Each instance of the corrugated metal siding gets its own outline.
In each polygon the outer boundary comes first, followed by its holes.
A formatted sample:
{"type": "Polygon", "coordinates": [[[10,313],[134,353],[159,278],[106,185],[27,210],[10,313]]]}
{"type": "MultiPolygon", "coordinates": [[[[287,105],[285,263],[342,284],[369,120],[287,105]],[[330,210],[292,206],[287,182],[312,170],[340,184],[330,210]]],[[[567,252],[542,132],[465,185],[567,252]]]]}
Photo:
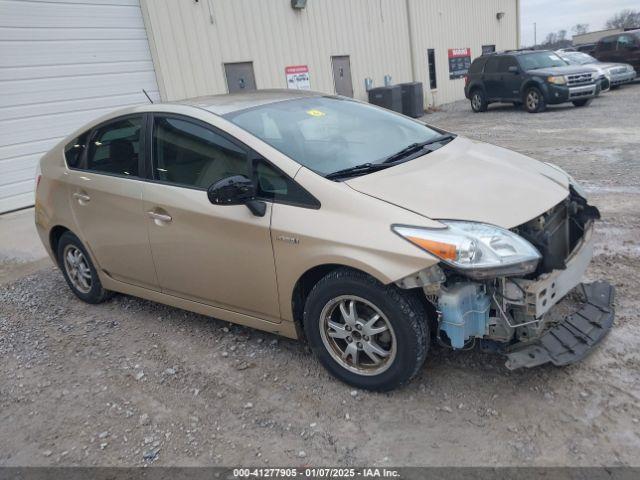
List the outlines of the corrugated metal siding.
{"type": "Polygon", "coordinates": [[[0,0],[0,212],[32,205],[35,168],[40,156],[64,136],[88,121],[118,107],[147,101],[140,89],[145,88],[152,96],[159,97],[153,64],[138,0],[51,0],[45,1],[23,0],[0,0]]]}
{"type": "MultiPolygon", "coordinates": [[[[406,6],[405,0],[309,0],[307,7],[299,12],[291,8],[289,0],[202,0],[198,2],[177,0],[142,0],[163,97],[172,100],[227,91],[223,66],[225,62],[253,61],[258,88],[286,88],[284,68],[289,65],[309,65],[312,89],[334,93],[330,56],[350,55],[355,98],[366,99],[364,78],[373,78],[376,86],[382,86],[385,73],[391,75],[394,83],[413,80],[406,6]]],[[[442,103],[464,98],[462,80],[449,81],[447,48],[471,47],[474,56],[481,54],[481,45],[495,44],[498,49],[516,48],[518,43],[518,23],[517,0],[409,0],[413,26],[416,79],[428,85],[426,62],[427,48],[436,49],[438,81],[437,102],[442,103]],[[495,15],[502,10],[506,16],[499,22],[495,15]]],[[[433,96],[427,91],[426,99],[432,104],[433,96]]]]}
{"type": "Polygon", "coordinates": [[[411,69],[408,35],[404,34],[408,25],[403,0],[309,0],[307,8],[301,11],[292,10],[290,0],[205,0],[199,2],[174,0],[143,0],[150,40],[155,43],[156,64],[163,96],[169,100],[180,99],[207,94],[227,92],[223,64],[229,62],[253,61],[258,88],[286,88],[284,68],[290,65],[309,65],[312,89],[334,93],[330,56],[350,55],[354,94],[357,98],[366,98],[364,79],[371,76],[379,87],[386,74],[392,75],[394,82],[411,81],[411,69]],[[213,24],[209,14],[209,5],[213,13],[213,24]]]}
{"type": "Polygon", "coordinates": [[[518,44],[518,20],[517,3],[513,0],[410,0],[410,9],[413,23],[414,49],[416,60],[416,80],[425,84],[425,97],[430,105],[447,103],[464,98],[464,79],[449,80],[448,48],[471,48],[472,59],[482,54],[482,45],[496,45],[496,50],[515,49],[518,44]],[[437,81],[437,91],[432,93],[429,89],[427,58],[427,52],[430,48],[435,49],[437,81]],[[499,21],[496,16],[498,12],[505,12],[504,17],[499,21]]]}

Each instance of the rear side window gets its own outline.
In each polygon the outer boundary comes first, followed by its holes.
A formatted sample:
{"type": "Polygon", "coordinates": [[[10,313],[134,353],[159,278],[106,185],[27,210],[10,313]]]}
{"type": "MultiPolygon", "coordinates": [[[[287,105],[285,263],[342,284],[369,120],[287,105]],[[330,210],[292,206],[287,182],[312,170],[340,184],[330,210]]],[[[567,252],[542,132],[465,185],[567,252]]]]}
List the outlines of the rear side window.
{"type": "Polygon", "coordinates": [[[518,67],[518,63],[516,59],[510,56],[506,56],[501,58],[499,64],[498,69],[500,73],[508,72],[509,68],[513,66],[518,67]]]}
{"type": "Polygon", "coordinates": [[[87,157],[87,170],[104,173],[134,177],[139,176],[140,137],[143,123],[142,116],[121,118],[100,126],[92,134],[87,157]]]}
{"type": "Polygon", "coordinates": [[[488,58],[484,69],[484,73],[496,73],[498,70],[500,57],[496,57],[495,56],[488,58]]]}
{"type": "Polygon", "coordinates": [[[612,51],[616,49],[617,39],[617,37],[605,37],[600,41],[599,48],[602,51],[612,51]]]}
{"type": "Polygon", "coordinates": [[[473,62],[469,70],[469,74],[473,75],[474,74],[480,74],[482,71],[484,66],[487,61],[487,58],[484,58],[480,57],[473,61],[473,62]]]}
{"type": "Polygon", "coordinates": [[[183,186],[206,189],[219,180],[232,175],[243,175],[249,177],[247,158],[245,149],[209,128],[187,120],[171,117],[155,117],[153,132],[153,171],[154,179],[183,186]]]}
{"type": "Polygon", "coordinates": [[[89,135],[89,132],[87,132],[74,139],[65,146],[65,153],[64,153],[67,165],[70,168],[80,168],[82,160],[82,156],[86,148],[86,141],[89,135]]]}

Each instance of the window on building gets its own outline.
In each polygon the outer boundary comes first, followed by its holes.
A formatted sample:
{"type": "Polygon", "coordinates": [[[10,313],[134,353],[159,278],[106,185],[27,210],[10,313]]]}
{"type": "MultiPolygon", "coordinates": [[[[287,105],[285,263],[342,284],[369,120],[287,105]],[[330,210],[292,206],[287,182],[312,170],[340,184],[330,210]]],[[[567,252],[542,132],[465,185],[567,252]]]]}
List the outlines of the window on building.
{"type": "Polygon", "coordinates": [[[437,89],[436,65],[435,62],[435,49],[428,49],[428,65],[430,84],[430,89],[437,89]]]}
{"type": "Polygon", "coordinates": [[[184,186],[206,189],[220,179],[234,175],[240,175],[249,176],[246,150],[213,130],[187,120],[170,117],[155,117],[152,142],[153,148],[153,175],[156,180],[184,186]]]}
{"type": "Polygon", "coordinates": [[[87,169],[98,172],[129,176],[139,176],[140,135],[143,123],[142,116],[136,116],[117,119],[99,127],[93,132],[89,146],[89,151],[87,157],[87,169]]]}

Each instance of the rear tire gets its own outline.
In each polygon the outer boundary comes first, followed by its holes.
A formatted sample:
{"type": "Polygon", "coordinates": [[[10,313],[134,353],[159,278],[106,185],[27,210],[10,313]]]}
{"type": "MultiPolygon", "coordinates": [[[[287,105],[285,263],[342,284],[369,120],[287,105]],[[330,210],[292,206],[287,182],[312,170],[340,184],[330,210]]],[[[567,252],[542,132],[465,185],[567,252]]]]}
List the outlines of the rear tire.
{"type": "Polygon", "coordinates": [[[546,104],[544,96],[542,92],[536,87],[530,87],[525,91],[524,98],[524,107],[527,112],[532,113],[538,113],[543,112],[546,108],[546,104]]]}
{"type": "Polygon", "coordinates": [[[472,91],[470,101],[472,110],[477,113],[486,112],[488,108],[488,104],[486,96],[482,90],[477,88],[472,91]]]}
{"type": "Polygon", "coordinates": [[[362,389],[381,391],[391,390],[409,381],[419,371],[425,360],[428,348],[429,330],[426,311],[423,305],[412,292],[402,290],[393,285],[386,286],[364,273],[347,269],[339,269],[328,274],[316,284],[307,298],[304,311],[304,330],[311,349],[325,368],[333,375],[344,382],[362,389]]]}
{"type": "Polygon", "coordinates": [[[80,240],[72,232],[65,232],[59,239],[57,252],[58,264],[69,287],[77,297],[86,302],[92,304],[97,304],[105,301],[112,297],[115,293],[103,288],[96,270],[87,251],[80,240]]]}

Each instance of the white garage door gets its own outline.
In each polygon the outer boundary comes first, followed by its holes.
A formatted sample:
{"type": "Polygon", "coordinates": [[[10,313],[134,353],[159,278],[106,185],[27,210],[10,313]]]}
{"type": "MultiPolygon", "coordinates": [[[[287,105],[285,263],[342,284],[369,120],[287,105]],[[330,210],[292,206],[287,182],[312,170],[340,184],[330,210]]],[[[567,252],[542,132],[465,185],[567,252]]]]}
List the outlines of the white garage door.
{"type": "Polygon", "coordinates": [[[139,0],[0,0],[0,213],[32,205],[35,169],[40,157],[58,141],[86,122],[118,107],[146,102],[142,89],[146,90],[154,100],[158,99],[158,90],[139,0]]]}

